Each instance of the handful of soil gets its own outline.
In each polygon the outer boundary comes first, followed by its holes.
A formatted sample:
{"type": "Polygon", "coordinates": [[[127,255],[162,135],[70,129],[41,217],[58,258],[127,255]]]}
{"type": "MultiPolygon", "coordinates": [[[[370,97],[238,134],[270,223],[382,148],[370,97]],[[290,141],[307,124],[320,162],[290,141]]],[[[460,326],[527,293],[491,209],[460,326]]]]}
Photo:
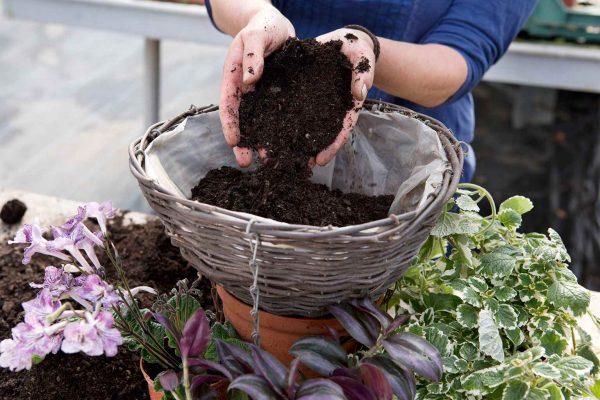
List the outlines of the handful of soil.
{"type": "Polygon", "coordinates": [[[322,44],[313,39],[301,40],[290,38],[281,48],[266,59],[263,75],[256,85],[255,90],[242,95],[239,111],[240,131],[240,147],[267,150],[267,161],[255,170],[247,173],[228,167],[212,170],[192,189],[192,199],[236,211],[246,212],[284,222],[320,226],[332,225],[341,226],[362,223],[387,217],[389,207],[393,200],[393,196],[372,197],[354,193],[346,194],[309,181],[311,173],[307,162],[333,142],[342,129],[346,113],[355,106],[351,92],[352,65],[341,51],[342,41],[333,41],[322,44]]]}

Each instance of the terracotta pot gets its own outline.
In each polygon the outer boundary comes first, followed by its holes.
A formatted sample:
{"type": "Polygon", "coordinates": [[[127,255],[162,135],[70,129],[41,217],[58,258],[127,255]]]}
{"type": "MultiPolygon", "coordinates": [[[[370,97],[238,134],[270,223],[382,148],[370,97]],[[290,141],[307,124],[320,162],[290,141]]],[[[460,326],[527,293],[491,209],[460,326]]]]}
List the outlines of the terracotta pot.
{"type": "Polygon", "coordinates": [[[147,383],[148,387],[149,394],[150,400],[162,400],[163,396],[163,393],[159,392],[154,389],[154,382],[152,378],[147,374],[144,368],[143,358],[140,358],[140,361],[139,366],[143,376],[147,383]]]}
{"type": "MultiPolygon", "coordinates": [[[[157,392],[154,388],[154,382],[152,378],[148,375],[144,368],[143,359],[140,358],[140,364],[139,366],[143,376],[146,381],[148,388],[150,400],[163,400],[163,392],[157,392]]],[[[221,381],[210,386],[216,392],[218,400],[227,400],[228,381],[221,381]]]]}
{"type": "MultiPolygon", "coordinates": [[[[288,366],[293,358],[288,352],[293,343],[302,338],[309,336],[326,336],[329,332],[328,327],[333,328],[341,337],[348,334],[335,318],[318,319],[296,318],[276,315],[260,310],[260,340],[261,348],[271,353],[283,363],[288,366]]],[[[250,314],[251,307],[237,299],[222,287],[218,285],[217,290],[223,302],[223,312],[226,319],[230,321],[242,339],[248,342],[252,342],[251,334],[253,329],[253,320],[250,314]]],[[[351,342],[344,346],[347,350],[351,350],[357,343],[351,342]]]]}

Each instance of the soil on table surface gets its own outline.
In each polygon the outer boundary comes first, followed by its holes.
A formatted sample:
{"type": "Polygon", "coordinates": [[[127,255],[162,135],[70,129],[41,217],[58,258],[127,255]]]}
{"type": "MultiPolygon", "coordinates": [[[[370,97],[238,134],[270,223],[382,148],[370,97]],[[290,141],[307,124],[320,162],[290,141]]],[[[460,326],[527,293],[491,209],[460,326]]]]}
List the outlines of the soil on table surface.
{"type": "MultiPolygon", "coordinates": [[[[28,371],[14,373],[6,369],[0,369],[0,399],[137,399],[148,399],[147,386],[139,369],[139,357],[122,347],[116,357],[90,357],[80,353],[69,355],[62,353],[47,356],[45,360],[28,371]]],[[[123,261],[123,265],[131,285],[147,285],[167,293],[180,279],[187,278],[192,282],[197,276],[196,272],[180,255],[179,250],[171,245],[160,221],[152,221],[144,225],[122,226],[119,217],[109,224],[109,232],[123,261]]],[[[20,303],[34,297],[34,289],[29,287],[29,282],[42,282],[44,268],[48,265],[57,265],[56,259],[36,254],[29,265],[21,265],[22,247],[0,243],[0,340],[10,337],[10,328],[20,322],[22,315],[20,303]]],[[[210,283],[203,280],[199,289],[206,294],[200,301],[206,305],[211,304],[210,283]]],[[[105,265],[109,282],[114,282],[116,278],[114,270],[101,257],[101,262],[105,265]]],[[[148,296],[143,301],[147,307],[151,301],[148,296]]]]}
{"type": "Polygon", "coordinates": [[[27,210],[26,206],[23,202],[18,199],[13,199],[6,202],[2,207],[0,211],[0,220],[7,224],[14,224],[19,222],[27,210]]]}
{"type": "MultiPolygon", "coordinates": [[[[340,52],[343,43],[339,40],[322,44],[312,39],[303,40],[289,39],[284,45],[265,60],[264,72],[255,89],[242,95],[239,112],[240,130],[240,146],[255,150],[266,149],[267,160],[250,173],[228,167],[212,170],[192,189],[192,199],[236,211],[245,212],[284,222],[321,226],[331,225],[342,226],[363,223],[387,217],[394,196],[373,197],[354,193],[349,194],[310,182],[309,160],[333,143],[343,127],[346,115],[355,105],[351,92],[352,66],[346,56],[340,52]]],[[[359,66],[363,73],[370,68],[366,59],[359,66]]]]}

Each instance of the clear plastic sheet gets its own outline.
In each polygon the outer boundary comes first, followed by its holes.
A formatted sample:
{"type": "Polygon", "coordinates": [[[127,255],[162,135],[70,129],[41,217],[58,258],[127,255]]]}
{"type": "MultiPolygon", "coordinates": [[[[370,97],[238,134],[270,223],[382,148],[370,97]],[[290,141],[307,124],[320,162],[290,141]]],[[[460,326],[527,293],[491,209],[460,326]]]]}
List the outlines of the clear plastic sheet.
{"type": "MultiPolygon", "coordinates": [[[[363,110],[350,139],[338,153],[335,159],[325,167],[315,167],[312,180],[346,192],[356,192],[370,195],[395,194],[395,199],[391,207],[391,213],[398,214],[414,210],[423,205],[428,195],[441,185],[444,172],[451,168],[436,132],[421,121],[401,114],[363,110]]],[[[189,117],[173,129],[157,137],[146,150],[146,170],[149,176],[176,195],[189,199],[192,189],[209,170],[223,166],[238,167],[233,154],[223,137],[218,111],[189,117]]]]}

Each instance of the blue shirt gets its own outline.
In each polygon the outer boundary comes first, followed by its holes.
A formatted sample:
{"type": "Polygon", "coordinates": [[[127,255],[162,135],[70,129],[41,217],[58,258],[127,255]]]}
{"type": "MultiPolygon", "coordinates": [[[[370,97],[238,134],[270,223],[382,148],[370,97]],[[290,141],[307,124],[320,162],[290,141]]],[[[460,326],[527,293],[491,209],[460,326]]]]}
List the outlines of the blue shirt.
{"type": "MultiPolygon", "coordinates": [[[[272,0],[273,5],[292,22],[299,38],[315,37],[350,24],[358,24],[366,27],[377,36],[395,40],[419,44],[435,43],[448,46],[459,52],[465,59],[468,67],[468,75],[462,87],[442,105],[434,108],[427,108],[383,92],[375,87],[370,90],[368,97],[398,104],[440,120],[454,133],[457,139],[468,144],[473,141],[475,124],[473,99],[470,92],[479,82],[484,74],[505,52],[533,9],[538,0],[272,0]]],[[[469,144],[463,174],[462,181],[470,181],[475,169],[475,155],[469,144]]],[[[210,4],[207,0],[206,5],[212,20],[210,4]]]]}

